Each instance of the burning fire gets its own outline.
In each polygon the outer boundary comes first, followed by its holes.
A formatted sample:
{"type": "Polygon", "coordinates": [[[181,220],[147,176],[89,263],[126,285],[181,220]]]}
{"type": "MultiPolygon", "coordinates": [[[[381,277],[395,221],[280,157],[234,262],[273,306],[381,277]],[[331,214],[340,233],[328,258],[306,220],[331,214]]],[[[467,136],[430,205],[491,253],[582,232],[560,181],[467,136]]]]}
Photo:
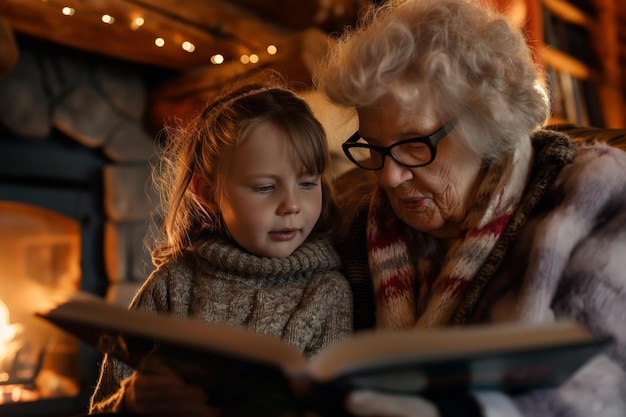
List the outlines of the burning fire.
{"type": "Polygon", "coordinates": [[[80,264],[81,244],[80,223],[50,210],[19,203],[0,201],[0,404],[78,395],[80,369],[78,341],[36,317],[34,313],[54,304],[57,294],[75,292],[80,287],[81,273],[80,264]]]}
{"type": "Polygon", "coordinates": [[[9,317],[9,311],[6,305],[0,300],[0,379],[0,383],[5,382],[9,380],[9,369],[7,365],[15,356],[18,348],[16,337],[22,330],[22,326],[19,324],[10,324],[9,317]]]}
{"type": "Polygon", "coordinates": [[[6,305],[0,299],[0,404],[31,401],[58,396],[73,396],[78,394],[77,382],[46,367],[44,361],[45,355],[50,351],[46,348],[34,348],[19,337],[23,332],[23,326],[19,324],[11,324],[9,320],[9,311],[6,305]]]}
{"type": "Polygon", "coordinates": [[[9,320],[9,311],[6,305],[0,300],[0,404],[12,402],[33,400],[36,396],[32,391],[26,390],[23,386],[10,383],[10,364],[17,354],[19,348],[17,338],[24,328],[19,324],[11,324],[9,320]]]}

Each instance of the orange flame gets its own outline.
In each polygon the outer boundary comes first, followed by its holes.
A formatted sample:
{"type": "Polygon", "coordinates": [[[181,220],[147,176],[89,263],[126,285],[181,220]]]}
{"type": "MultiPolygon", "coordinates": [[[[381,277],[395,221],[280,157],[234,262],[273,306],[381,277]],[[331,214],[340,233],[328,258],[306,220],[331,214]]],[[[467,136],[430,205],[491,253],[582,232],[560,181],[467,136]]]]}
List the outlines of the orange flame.
{"type": "Polygon", "coordinates": [[[22,330],[22,326],[19,324],[10,324],[9,319],[9,312],[7,307],[0,299],[0,382],[8,380],[9,375],[6,369],[2,369],[2,364],[8,359],[12,358],[16,351],[15,338],[22,330]]]}

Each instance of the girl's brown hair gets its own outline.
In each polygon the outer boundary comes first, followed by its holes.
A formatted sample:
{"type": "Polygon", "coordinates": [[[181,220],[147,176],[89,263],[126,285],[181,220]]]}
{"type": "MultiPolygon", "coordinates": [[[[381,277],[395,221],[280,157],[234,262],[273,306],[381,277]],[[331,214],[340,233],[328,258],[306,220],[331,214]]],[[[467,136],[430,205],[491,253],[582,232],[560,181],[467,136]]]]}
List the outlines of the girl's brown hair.
{"type": "Polygon", "coordinates": [[[219,217],[217,198],[222,191],[224,167],[228,165],[236,149],[259,124],[268,122],[285,132],[296,155],[300,158],[305,172],[322,176],[322,212],[313,233],[326,233],[333,229],[337,212],[336,203],[328,175],[330,162],[325,130],[304,100],[286,88],[262,84],[249,84],[224,95],[212,103],[198,116],[185,125],[166,126],[166,141],[160,155],[159,163],[154,166],[153,175],[154,183],[161,196],[160,207],[160,235],[152,252],[153,263],[158,266],[171,259],[175,259],[199,237],[203,235],[225,236],[219,217]],[[198,182],[204,187],[204,195],[213,195],[212,202],[201,198],[195,187],[198,182]]]}

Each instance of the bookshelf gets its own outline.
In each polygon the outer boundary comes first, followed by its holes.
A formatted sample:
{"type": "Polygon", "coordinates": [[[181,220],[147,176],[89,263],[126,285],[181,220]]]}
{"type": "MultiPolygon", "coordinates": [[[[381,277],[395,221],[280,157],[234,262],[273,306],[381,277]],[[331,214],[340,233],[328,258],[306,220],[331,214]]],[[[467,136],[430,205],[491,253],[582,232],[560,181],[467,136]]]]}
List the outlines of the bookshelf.
{"type": "Polygon", "coordinates": [[[563,103],[554,103],[551,123],[566,122],[603,127],[620,128],[625,127],[626,119],[626,111],[624,105],[624,92],[621,83],[621,69],[619,63],[619,37],[616,4],[618,0],[540,0],[540,16],[529,16],[529,20],[540,19],[541,31],[537,33],[528,32],[531,37],[536,35],[540,61],[546,70],[548,86],[551,90],[551,99],[561,99],[563,103]]]}

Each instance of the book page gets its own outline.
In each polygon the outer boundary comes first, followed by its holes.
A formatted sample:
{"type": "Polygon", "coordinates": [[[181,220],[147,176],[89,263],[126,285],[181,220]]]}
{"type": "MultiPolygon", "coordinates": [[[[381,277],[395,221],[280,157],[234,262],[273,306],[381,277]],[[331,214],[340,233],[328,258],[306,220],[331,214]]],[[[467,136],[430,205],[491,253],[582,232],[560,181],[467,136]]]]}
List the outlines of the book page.
{"type": "Polygon", "coordinates": [[[459,328],[419,329],[404,331],[370,331],[359,333],[352,338],[334,345],[314,357],[309,367],[312,374],[320,381],[325,381],[356,369],[404,362],[410,359],[413,362],[457,357],[461,359],[468,356],[484,353],[510,351],[589,342],[591,338],[588,332],[577,324],[572,322],[559,322],[544,324],[503,324],[484,326],[470,326],[459,328]]]}
{"type": "Polygon", "coordinates": [[[107,338],[102,337],[102,330],[110,333],[110,343],[114,344],[118,334],[127,339],[159,343],[176,347],[178,350],[211,351],[233,357],[284,367],[298,368],[306,366],[307,361],[297,349],[283,342],[279,338],[250,331],[244,328],[221,324],[209,323],[189,317],[185,318],[177,318],[164,313],[153,313],[137,310],[130,310],[124,307],[106,302],[100,298],[83,294],[78,294],[48,312],[39,315],[102,350],[107,348],[103,343],[107,343],[107,338]]]}

